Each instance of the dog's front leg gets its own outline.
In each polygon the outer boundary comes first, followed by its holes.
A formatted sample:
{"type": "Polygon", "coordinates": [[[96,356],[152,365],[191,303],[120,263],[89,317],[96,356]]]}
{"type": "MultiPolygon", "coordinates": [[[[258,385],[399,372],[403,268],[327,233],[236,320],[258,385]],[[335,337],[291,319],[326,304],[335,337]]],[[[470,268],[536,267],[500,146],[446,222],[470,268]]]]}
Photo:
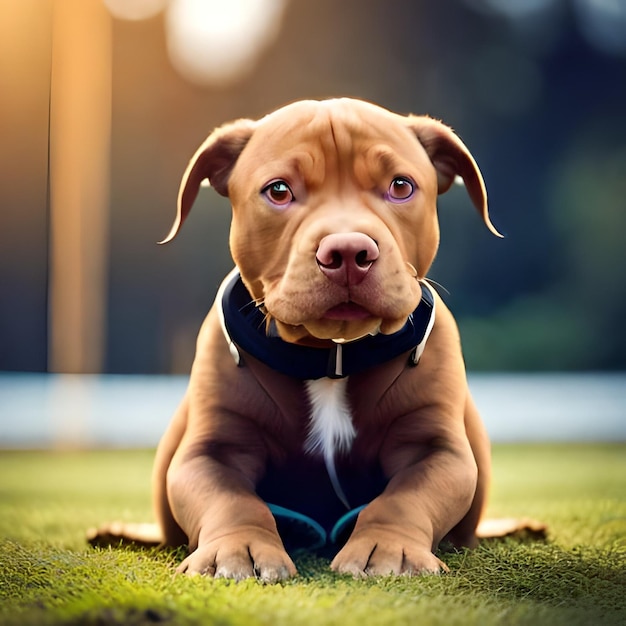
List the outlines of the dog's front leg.
{"type": "Polygon", "coordinates": [[[399,470],[393,476],[384,492],[361,512],[351,537],[330,565],[336,571],[356,576],[371,575],[438,573],[448,569],[433,553],[441,539],[460,521],[470,508],[477,484],[477,468],[469,444],[461,440],[455,443],[440,441],[418,461],[399,470]]]}
{"type": "Polygon", "coordinates": [[[167,477],[168,495],[174,518],[188,536],[190,553],[177,570],[189,574],[202,574],[238,580],[255,577],[267,582],[273,582],[287,578],[296,574],[296,568],[286,552],[277,531],[274,518],[265,503],[257,497],[253,490],[253,484],[240,469],[228,466],[207,454],[190,455],[191,447],[174,458],[167,477]]]}

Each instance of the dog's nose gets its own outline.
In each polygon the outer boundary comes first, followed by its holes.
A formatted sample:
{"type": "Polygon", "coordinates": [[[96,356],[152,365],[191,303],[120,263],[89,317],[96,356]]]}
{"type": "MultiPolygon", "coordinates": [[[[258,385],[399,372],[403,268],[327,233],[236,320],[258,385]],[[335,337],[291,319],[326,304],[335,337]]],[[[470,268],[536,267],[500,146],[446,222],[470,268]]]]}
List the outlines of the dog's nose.
{"type": "Polygon", "coordinates": [[[343,286],[357,285],[364,279],[373,264],[379,256],[379,250],[375,241],[370,237],[362,233],[354,232],[350,233],[340,233],[327,235],[320,242],[316,255],[317,262],[322,272],[331,280],[337,284],[343,286]]]}

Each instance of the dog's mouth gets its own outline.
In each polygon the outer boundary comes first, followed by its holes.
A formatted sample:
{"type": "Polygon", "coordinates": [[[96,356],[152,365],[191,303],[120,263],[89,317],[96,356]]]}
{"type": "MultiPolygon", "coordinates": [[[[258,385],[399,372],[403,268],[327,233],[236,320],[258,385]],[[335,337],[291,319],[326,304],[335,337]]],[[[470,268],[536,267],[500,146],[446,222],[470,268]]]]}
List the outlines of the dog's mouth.
{"type": "Polygon", "coordinates": [[[353,302],[346,302],[335,306],[327,310],[323,317],[330,320],[342,320],[346,321],[359,320],[363,320],[372,317],[372,314],[364,307],[353,302]]]}

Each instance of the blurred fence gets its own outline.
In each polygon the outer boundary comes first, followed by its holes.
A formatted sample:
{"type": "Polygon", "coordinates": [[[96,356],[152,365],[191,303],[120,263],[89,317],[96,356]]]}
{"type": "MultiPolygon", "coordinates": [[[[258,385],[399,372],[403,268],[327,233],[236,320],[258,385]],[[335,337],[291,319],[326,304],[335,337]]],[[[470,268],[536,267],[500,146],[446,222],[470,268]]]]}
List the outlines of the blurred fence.
{"type": "MultiPolygon", "coordinates": [[[[133,447],[155,447],[185,390],[187,376],[110,376],[6,374],[0,376],[0,448],[133,447]]],[[[470,385],[493,442],[611,441],[626,441],[626,373],[595,374],[470,374],[470,385]]]]}

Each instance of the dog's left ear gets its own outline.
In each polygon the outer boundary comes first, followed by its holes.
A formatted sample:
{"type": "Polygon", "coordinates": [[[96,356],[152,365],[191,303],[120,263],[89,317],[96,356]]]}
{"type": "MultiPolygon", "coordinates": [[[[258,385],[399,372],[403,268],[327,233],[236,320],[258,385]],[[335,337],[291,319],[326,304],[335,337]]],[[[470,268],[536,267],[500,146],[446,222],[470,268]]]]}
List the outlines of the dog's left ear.
{"type": "Polygon", "coordinates": [[[163,244],[172,240],[181,228],[191,209],[203,181],[208,180],[210,184],[219,193],[224,196],[228,196],[228,181],[233,168],[239,156],[247,144],[255,129],[255,121],[247,119],[241,119],[234,122],[226,124],[214,130],[196,152],[192,158],[183,176],[179,190],[176,219],[168,235],[158,243],[163,244]]]}
{"type": "Polygon", "coordinates": [[[438,188],[439,194],[446,192],[451,186],[456,176],[460,176],[463,180],[468,193],[475,207],[490,231],[498,237],[502,237],[491,221],[489,216],[486,190],[483,178],[477,164],[468,149],[452,129],[437,120],[424,116],[414,116],[410,115],[407,119],[408,126],[415,132],[418,139],[425,149],[437,172],[438,188]]]}

